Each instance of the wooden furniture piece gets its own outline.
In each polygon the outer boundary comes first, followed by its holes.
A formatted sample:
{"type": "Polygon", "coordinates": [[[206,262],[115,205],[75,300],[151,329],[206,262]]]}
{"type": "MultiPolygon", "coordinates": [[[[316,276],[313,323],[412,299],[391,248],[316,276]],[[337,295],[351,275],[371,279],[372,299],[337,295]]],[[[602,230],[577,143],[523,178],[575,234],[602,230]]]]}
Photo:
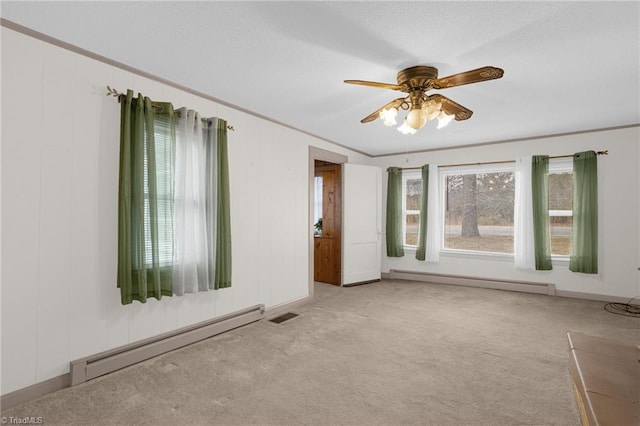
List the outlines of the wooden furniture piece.
{"type": "Polygon", "coordinates": [[[630,426],[640,425],[640,350],[638,346],[609,339],[572,332],[567,333],[570,348],[569,365],[573,381],[573,387],[583,426],[601,425],[630,426]]]}

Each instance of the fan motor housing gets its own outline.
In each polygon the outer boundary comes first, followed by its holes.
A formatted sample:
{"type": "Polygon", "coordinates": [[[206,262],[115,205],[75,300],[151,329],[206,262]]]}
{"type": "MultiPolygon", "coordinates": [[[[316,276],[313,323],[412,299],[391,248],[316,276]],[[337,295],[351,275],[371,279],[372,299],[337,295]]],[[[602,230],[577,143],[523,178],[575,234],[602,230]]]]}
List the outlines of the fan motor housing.
{"type": "Polygon", "coordinates": [[[404,92],[408,92],[416,90],[426,90],[428,87],[431,80],[437,79],[438,75],[438,71],[437,68],[428,66],[416,66],[407,68],[397,73],[397,79],[398,85],[402,86],[404,92]]]}

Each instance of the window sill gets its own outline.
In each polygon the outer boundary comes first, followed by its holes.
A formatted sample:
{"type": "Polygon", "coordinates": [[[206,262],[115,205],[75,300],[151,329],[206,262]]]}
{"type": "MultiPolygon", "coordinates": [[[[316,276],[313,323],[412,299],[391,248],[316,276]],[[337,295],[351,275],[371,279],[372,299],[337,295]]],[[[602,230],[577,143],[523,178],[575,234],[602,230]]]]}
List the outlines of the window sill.
{"type": "MultiPolygon", "coordinates": [[[[514,255],[509,253],[500,253],[480,252],[468,250],[460,250],[444,249],[440,251],[440,255],[444,257],[457,258],[480,259],[486,259],[495,261],[514,262],[514,255]]],[[[552,256],[552,263],[560,265],[568,265],[570,260],[570,256],[557,255],[559,256],[552,256]]],[[[412,246],[408,246],[404,245],[403,250],[410,252],[416,252],[418,247],[412,246]]]]}
{"type": "Polygon", "coordinates": [[[569,264],[570,260],[570,256],[553,256],[551,257],[553,265],[554,264],[558,264],[563,265],[569,264]]]}
{"type": "Polygon", "coordinates": [[[499,253],[481,252],[466,250],[458,250],[444,249],[440,251],[440,255],[446,257],[458,258],[481,259],[510,262],[514,262],[514,255],[509,253],[499,253]]]}
{"type": "MultiPolygon", "coordinates": [[[[466,258],[471,258],[476,259],[485,258],[493,260],[514,262],[514,255],[509,253],[497,253],[483,252],[467,250],[462,250],[442,249],[440,251],[440,255],[445,257],[466,258]]],[[[406,246],[406,245],[402,247],[406,251],[413,252],[417,252],[417,247],[413,246],[406,246]]]]}

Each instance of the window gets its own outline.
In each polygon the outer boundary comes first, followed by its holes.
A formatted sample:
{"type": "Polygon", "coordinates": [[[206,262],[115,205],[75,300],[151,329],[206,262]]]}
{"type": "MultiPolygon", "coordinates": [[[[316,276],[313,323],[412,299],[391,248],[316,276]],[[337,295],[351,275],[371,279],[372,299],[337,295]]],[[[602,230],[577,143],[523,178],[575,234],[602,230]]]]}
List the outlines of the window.
{"type": "Polygon", "coordinates": [[[226,133],[226,121],[216,118],[202,119],[197,112],[183,108],[176,111],[168,102],[154,102],[140,94],[135,98],[131,89],[122,100],[121,116],[118,215],[118,263],[117,284],[121,291],[121,301],[124,306],[136,300],[144,303],[150,297],[161,297],[229,287],[231,283],[231,246],[229,205],[230,201],[226,133]]]}
{"type": "Polygon", "coordinates": [[[571,253],[571,239],[572,227],[573,173],[572,158],[562,159],[551,159],[549,163],[549,173],[548,177],[549,193],[549,224],[551,244],[551,252],[552,256],[569,256],[571,253]]]}
{"type": "Polygon", "coordinates": [[[319,175],[314,177],[314,215],[313,219],[314,227],[314,235],[318,236],[322,236],[322,228],[323,206],[323,176],[319,175]]]}
{"type": "MultiPolygon", "coordinates": [[[[442,216],[442,240],[441,249],[445,251],[466,251],[493,254],[514,254],[514,244],[515,164],[511,163],[452,167],[440,167],[439,172],[440,197],[442,216]]],[[[572,158],[550,159],[548,180],[549,190],[549,225],[551,244],[551,254],[555,257],[569,256],[571,252],[573,181],[572,158]]],[[[422,189],[421,173],[416,170],[404,170],[402,176],[402,221],[403,243],[405,247],[415,248],[418,242],[420,215],[420,201],[422,189]]]]}
{"type": "MultiPolygon", "coordinates": [[[[159,267],[171,266],[173,262],[173,183],[174,179],[173,166],[173,143],[170,130],[170,123],[162,116],[155,116],[154,121],[154,142],[157,196],[158,200],[157,206],[159,210],[157,217],[158,235],[159,267]]],[[[149,208],[149,178],[147,143],[145,143],[144,150],[144,218],[145,266],[152,267],[152,253],[150,213],[149,208]]],[[[147,133],[145,128],[145,140],[147,137],[147,133]]]]}
{"type": "Polygon", "coordinates": [[[464,250],[495,253],[513,253],[513,241],[515,182],[514,166],[498,164],[467,167],[442,168],[440,174],[443,187],[443,216],[444,220],[443,239],[443,248],[451,250],[464,250]]]}
{"type": "Polygon", "coordinates": [[[403,171],[403,178],[402,214],[403,232],[403,245],[416,248],[418,240],[420,211],[420,201],[422,189],[421,171],[403,171]]]}

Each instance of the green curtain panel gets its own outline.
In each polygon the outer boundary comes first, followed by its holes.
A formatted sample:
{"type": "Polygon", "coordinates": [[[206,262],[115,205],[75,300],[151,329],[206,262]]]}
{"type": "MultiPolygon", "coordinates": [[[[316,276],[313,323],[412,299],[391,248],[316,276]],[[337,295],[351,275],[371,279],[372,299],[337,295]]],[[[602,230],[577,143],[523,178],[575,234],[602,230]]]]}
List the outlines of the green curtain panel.
{"type": "Polygon", "coordinates": [[[428,216],[428,192],[429,170],[429,164],[422,166],[421,171],[421,186],[420,209],[419,228],[418,245],[416,253],[416,259],[424,261],[426,257],[427,222],[428,216]]]}
{"type": "Polygon", "coordinates": [[[167,206],[167,201],[172,199],[171,179],[167,180],[163,175],[172,170],[171,141],[175,141],[175,131],[173,109],[170,104],[154,104],[150,99],[139,94],[135,99],[132,91],[128,90],[127,95],[122,98],[121,117],[119,187],[118,262],[117,284],[120,289],[122,304],[130,304],[134,299],[144,303],[149,296],[159,299],[163,296],[172,296],[171,264],[166,262],[166,241],[167,221],[172,216],[171,205],[167,206]],[[170,142],[167,153],[165,148],[157,152],[156,141],[158,132],[162,132],[159,137],[170,142]],[[163,124],[156,127],[156,120],[163,124]]]}
{"type": "Polygon", "coordinates": [[[572,244],[569,269],[574,272],[593,274],[598,274],[598,209],[597,176],[597,155],[593,150],[574,154],[573,159],[573,215],[572,244]]]}
{"type": "Polygon", "coordinates": [[[231,240],[230,203],[229,174],[227,144],[227,121],[220,119],[212,119],[215,125],[212,131],[215,131],[216,139],[216,166],[217,174],[216,178],[217,190],[216,233],[215,266],[215,270],[214,289],[226,288],[231,286],[232,271],[231,240]]]}
{"type": "Polygon", "coordinates": [[[548,179],[549,165],[549,157],[545,155],[532,156],[532,196],[533,218],[534,249],[535,255],[535,266],[536,270],[552,270],[549,223],[548,179]]]}
{"type": "Polygon", "coordinates": [[[386,218],[386,235],[387,257],[404,257],[402,229],[402,168],[391,167],[387,169],[388,175],[387,201],[386,218]]]}

